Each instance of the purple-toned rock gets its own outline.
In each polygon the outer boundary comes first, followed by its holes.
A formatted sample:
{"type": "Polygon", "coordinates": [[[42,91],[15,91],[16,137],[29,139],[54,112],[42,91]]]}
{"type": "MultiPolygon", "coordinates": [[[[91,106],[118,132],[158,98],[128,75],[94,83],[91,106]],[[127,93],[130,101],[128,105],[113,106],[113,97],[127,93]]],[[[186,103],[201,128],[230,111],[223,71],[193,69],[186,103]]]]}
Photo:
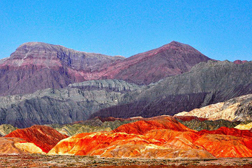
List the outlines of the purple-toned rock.
{"type": "Polygon", "coordinates": [[[188,45],[176,42],[172,42],[157,49],[135,55],[126,59],[120,56],[108,56],[100,54],[81,52],[66,48],[62,46],[36,42],[31,42],[20,45],[16,50],[9,58],[0,61],[0,95],[9,95],[30,93],[47,88],[62,88],[67,86],[72,83],[81,82],[89,80],[108,79],[120,79],[139,84],[147,84],[158,81],[168,76],[171,76],[183,73],[188,71],[196,64],[210,60],[210,59],[188,45]]]}

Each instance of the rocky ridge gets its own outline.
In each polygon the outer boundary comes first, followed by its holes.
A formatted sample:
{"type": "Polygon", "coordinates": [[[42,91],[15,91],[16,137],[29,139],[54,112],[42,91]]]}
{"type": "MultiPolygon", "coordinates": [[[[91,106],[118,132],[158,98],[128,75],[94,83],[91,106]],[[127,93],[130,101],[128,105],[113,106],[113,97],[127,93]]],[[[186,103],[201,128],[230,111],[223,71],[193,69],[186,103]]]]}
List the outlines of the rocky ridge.
{"type": "Polygon", "coordinates": [[[9,95],[33,93],[38,90],[49,88],[57,89],[66,87],[70,84],[89,80],[112,79],[120,79],[139,84],[148,84],[169,76],[180,74],[188,71],[196,64],[210,60],[211,59],[205,56],[195,49],[187,45],[177,42],[172,42],[159,48],[127,58],[116,56],[115,57],[99,54],[76,51],[62,46],[36,42],[28,42],[30,43],[25,43],[18,47],[14,53],[8,58],[0,61],[0,81],[2,84],[0,87],[0,95],[9,95]]]}
{"type": "Polygon", "coordinates": [[[28,127],[37,124],[41,125],[46,124],[61,124],[72,123],[77,121],[86,120],[91,114],[100,109],[108,107],[113,105],[117,105],[120,101],[121,97],[131,91],[135,90],[139,90],[143,88],[135,84],[131,84],[121,80],[101,80],[97,81],[87,81],[80,83],[71,84],[67,88],[61,89],[48,89],[37,91],[33,94],[21,95],[15,95],[0,97],[0,124],[5,124],[7,123],[19,127],[28,127]]]}

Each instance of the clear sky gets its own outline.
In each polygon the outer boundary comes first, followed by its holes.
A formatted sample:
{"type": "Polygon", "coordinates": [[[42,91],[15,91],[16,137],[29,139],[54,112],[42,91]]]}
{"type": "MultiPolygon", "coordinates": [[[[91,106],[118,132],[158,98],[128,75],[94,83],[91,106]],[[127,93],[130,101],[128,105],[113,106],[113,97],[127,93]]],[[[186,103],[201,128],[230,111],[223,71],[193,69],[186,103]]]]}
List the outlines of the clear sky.
{"type": "Polygon", "coordinates": [[[156,48],[175,40],[192,46],[204,54],[211,58],[219,60],[228,60],[233,61],[237,59],[246,60],[251,60],[252,52],[252,0],[0,0],[0,58],[8,57],[20,44],[27,42],[36,41],[62,45],[66,47],[81,51],[100,53],[110,55],[121,55],[126,57],[156,48]]]}

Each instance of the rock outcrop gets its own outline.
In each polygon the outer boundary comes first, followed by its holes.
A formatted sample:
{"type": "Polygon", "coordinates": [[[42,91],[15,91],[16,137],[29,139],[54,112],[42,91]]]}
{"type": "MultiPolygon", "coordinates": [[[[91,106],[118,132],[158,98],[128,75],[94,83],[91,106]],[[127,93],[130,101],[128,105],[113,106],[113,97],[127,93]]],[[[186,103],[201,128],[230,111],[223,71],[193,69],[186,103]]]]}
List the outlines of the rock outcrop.
{"type": "Polygon", "coordinates": [[[33,153],[45,154],[39,147],[32,143],[30,143],[20,138],[12,137],[0,137],[0,154],[3,155],[12,155],[25,154],[29,154],[33,153]]]}
{"type": "Polygon", "coordinates": [[[22,129],[18,129],[5,136],[5,138],[8,137],[14,137],[23,139],[27,142],[31,142],[28,144],[18,144],[18,146],[19,148],[29,150],[27,149],[32,149],[34,145],[30,144],[32,143],[36,145],[38,147],[44,152],[46,153],[50,150],[61,140],[68,137],[68,136],[60,134],[59,132],[50,127],[46,126],[41,126],[37,125],[28,128],[22,129]]]}
{"type": "Polygon", "coordinates": [[[235,127],[236,129],[243,130],[251,130],[252,126],[252,122],[245,124],[240,124],[235,127]]]}
{"type": "Polygon", "coordinates": [[[207,118],[210,120],[218,120],[223,119],[221,120],[238,121],[252,121],[252,114],[251,110],[252,106],[252,94],[247,94],[249,95],[245,95],[231,99],[227,101],[214,104],[197,109],[193,109],[192,111],[188,112],[182,112],[175,115],[176,116],[194,116],[198,117],[207,118]]]}

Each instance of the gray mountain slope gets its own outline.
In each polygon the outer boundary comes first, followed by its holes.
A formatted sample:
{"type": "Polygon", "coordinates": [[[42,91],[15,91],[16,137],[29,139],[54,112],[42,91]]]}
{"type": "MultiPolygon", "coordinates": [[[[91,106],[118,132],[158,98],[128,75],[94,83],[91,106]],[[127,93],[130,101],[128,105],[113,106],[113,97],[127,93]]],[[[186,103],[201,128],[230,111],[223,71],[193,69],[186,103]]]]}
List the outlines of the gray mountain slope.
{"type": "Polygon", "coordinates": [[[238,65],[227,61],[209,61],[206,63],[200,63],[192,68],[190,72],[164,79],[144,90],[141,93],[137,92],[133,92],[124,96],[124,100],[130,100],[129,97],[134,97],[133,101],[120,101],[125,102],[115,106],[100,110],[92,115],[91,118],[97,116],[106,117],[110,116],[117,117],[122,117],[126,118],[134,116],[150,117],[165,114],[172,115],[182,111],[188,111],[211,104],[228,100],[232,98],[247,94],[252,93],[252,62],[248,62],[243,64],[238,65]]]}
{"type": "Polygon", "coordinates": [[[10,96],[0,97],[0,124],[11,124],[18,127],[27,127],[36,124],[51,124],[56,123],[60,124],[71,123],[73,122],[87,119],[92,113],[103,108],[109,107],[118,103],[123,95],[132,90],[141,89],[138,85],[134,84],[130,84],[120,80],[101,80],[99,81],[88,81],[80,83],[70,85],[66,88],[62,89],[47,89],[38,91],[32,94],[22,95],[14,95],[10,96]]]}

